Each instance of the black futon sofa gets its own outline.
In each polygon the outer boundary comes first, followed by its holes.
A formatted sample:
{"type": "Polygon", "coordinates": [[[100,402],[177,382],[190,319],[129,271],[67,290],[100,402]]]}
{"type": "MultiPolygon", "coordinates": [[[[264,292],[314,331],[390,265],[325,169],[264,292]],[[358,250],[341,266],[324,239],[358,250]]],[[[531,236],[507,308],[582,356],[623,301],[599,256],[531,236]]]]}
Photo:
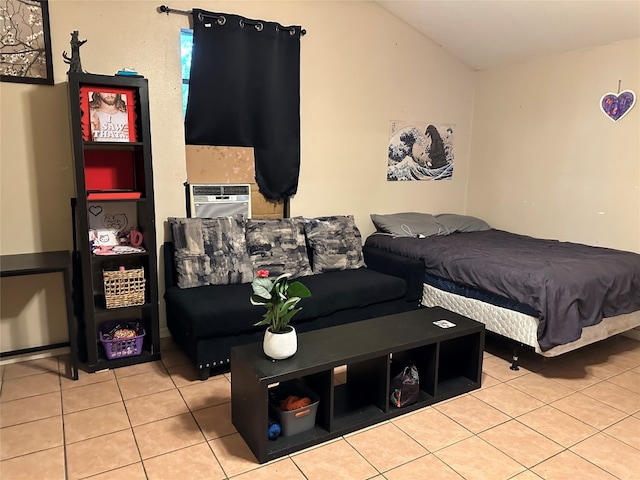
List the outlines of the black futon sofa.
{"type": "MultiPolygon", "coordinates": [[[[165,294],[167,325],[175,342],[188,356],[197,368],[200,380],[205,380],[213,373],[228,372],[231,346],[262,341],[265,327],[252,326],[263,316],[264,308],[250,304],[251,282],[180,288],[176,266],[176,249],[173,242],[166,242],[163,247],[165,270],[165,294]]],[[[403,257],[376,249],[360,246],[361,256],[366,266],[312,274],[299,277],[312,293],[311,297],[303,299],[299,305],[303,308],[293,319],[291,323],[299,333],[356,321],[417,309],[421,298],[424,267],[420,261],[403,257]]],[[[248,220],[247,233],[248,251],[254,256],[252,260],[255,268],[273,268],[274,238],[264,240],[264,229],[276,224],[271,220],[261,221],[248,220]],[[262,230],[256,241],[251,241],[249,227],[255,223],[262,230]]],[[[307,234],[304,251],[314,258],[311,236],[307,234]]],[[[180,234],[173,230],[174,242],[181,243],[180,234]]],[[[358,231],[354,241],[361,241],[358,231]]],[[[329,236],[335,238],[337,234],[329,232],[329,236]]],[[[284,240],[275,238],[275,243],[284,240]]],[[[317,263],[321,257],[315,256],[317,263]]]]}

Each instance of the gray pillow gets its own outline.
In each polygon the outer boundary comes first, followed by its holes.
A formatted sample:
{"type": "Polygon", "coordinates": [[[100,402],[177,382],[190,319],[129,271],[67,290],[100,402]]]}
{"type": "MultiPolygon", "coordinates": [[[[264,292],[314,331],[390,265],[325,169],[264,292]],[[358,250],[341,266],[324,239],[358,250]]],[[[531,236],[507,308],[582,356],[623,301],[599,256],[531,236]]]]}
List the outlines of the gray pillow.
{"type": "Polygon", "coordinates": [[[489,230],[491,227],[484,221],[476,217],[456,214],[445,213],[436,215],[435,218],[437,222],[445,227],[449,233],[460,232],[475,232],[489,230]]]}
{"type": "Polygon", "coordinates": [[[253,278],[252,266],[247,252],[244,228],[246,219],[241,215],[212,218],[169,218],[175,252],[175,263],[179,288],[189,288],[206,285],[218,285],[250,282],[253,278]]]}
{"type": "Polygon", "coordinates": [[[306,219],[305,226],[305,231],[309,245],[312,250],[312,265],[313,273],[318,273],[360,268],[365,266],[362,250],[362,242],[361,235],[351,214],[347,216],[331,216],[306,219]]]}
{"type": "Polygon", "coordinates": [[[386,233],[398,236],[414,236],[423,235],[427,237],[435,235],[445,235],[449,232],[441,224],[437,222],[435,217],[431,214],[415,212],[402,212],[404,213],[386,214],[371,214],[370,217],[376,228],[380,232],[386,233]]]}
{"type": "Polygon", "coordinates": [[[281,219],[248,219],[245,228],[245,234],[249,256],[252,264],[254,273],[261,269],[269,270],[270,276],[277,276],[283,273],[291,273],[293,278],[312,274],[311,268],[307,251],[304,230],[304,219],[300,217],[281,219]]]}

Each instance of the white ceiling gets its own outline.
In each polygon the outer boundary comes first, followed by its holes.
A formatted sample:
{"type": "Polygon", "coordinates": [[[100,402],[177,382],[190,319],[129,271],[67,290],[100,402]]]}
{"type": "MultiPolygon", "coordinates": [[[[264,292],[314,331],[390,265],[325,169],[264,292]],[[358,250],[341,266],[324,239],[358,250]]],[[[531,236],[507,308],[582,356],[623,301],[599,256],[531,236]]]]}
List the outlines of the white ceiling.
{"type": "Polygon", "coordinates": [[[529,61],[551,55],[604,45],[627,39],[640,37],[640,0],[377,0],[378,4],[426,36],[452,55],[476,70],[481,70],[529,61]]]}

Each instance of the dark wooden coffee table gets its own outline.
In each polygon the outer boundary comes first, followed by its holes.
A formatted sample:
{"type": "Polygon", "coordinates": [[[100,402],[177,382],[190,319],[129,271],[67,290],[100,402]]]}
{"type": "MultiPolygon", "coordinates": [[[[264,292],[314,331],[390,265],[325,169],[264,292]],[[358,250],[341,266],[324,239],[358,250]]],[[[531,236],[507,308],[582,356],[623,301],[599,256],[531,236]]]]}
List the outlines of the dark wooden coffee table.
{"type": "Polygon", "coordinates": [[[264,355],[261,343],[231,348],[231,395],[233,423],[260,463],[288,454],[394,417],[470,391],[480,387],[485,330],[483,324],[438,307],[407,312],[300,334],[298,338],[298,351],[292,358],[274,362],[264,355]],[[267,431],[269,415],[268,400],[269,388],[292,379],[301,381],[320,397],[314,426],[308,430],[286,437],[269,440],[267,431]],[[390,380],[409,359],[418,367],[420,379],[420,397],[417,403],[400,409],[389,404],[390,380]],[[336,384],[334,369],[346,365],[346,383],[336,384]],[[456,326],[443,328],[433,323],[444,319],[456,326]]]}

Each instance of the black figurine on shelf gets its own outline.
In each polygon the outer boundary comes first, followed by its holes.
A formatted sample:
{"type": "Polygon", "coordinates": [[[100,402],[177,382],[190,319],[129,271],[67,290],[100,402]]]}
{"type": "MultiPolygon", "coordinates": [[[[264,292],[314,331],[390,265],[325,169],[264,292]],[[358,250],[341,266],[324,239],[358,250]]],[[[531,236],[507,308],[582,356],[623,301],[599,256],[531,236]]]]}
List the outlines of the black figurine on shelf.
{"type": "Polygon", "coordinates": [[[80,41],[78,37],[80,32],[76,30],[71,33],[71,57],[68,56],[65,50],[62,55],[65,63],[69,64],[69,69],[67,73],[76,72],[82,73],[83,71],[81,64],[80,53],[80,48],[87,40],[80,41]]]}

